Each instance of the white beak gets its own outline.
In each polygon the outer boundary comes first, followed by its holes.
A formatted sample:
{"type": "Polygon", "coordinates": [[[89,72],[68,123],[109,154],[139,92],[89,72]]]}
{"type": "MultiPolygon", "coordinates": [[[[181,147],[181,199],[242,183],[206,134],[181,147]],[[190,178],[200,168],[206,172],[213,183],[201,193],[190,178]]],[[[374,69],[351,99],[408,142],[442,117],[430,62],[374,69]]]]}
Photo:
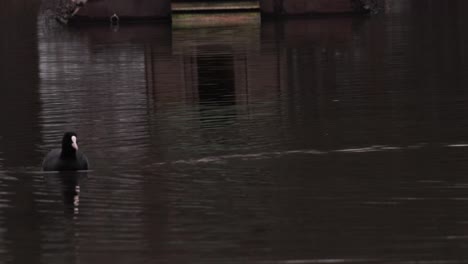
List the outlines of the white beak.
{"type": "Polygon", "coordinates": [[[71,140],[72,138],[72,147],[76,150],[78,150],[77,140],[76,136],[72,136],[71,140]]]}

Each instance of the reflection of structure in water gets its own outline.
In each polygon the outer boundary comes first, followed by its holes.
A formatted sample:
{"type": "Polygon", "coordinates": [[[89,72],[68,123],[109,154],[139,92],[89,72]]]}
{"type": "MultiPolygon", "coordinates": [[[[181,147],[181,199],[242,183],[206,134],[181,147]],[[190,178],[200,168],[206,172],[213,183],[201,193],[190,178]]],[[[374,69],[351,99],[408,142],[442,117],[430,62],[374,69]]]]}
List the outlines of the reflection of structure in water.
{"type": "Polygon", "coordinates": [[[232,120],[236,115],[236,109],[231,106],[235,105],[236,93],[235,81],[236,75],[234,68],[234,58],[230,46],[222,45],[209,45],[197,47],[197,56],[194,61],[197,72],[197,83],[194,88],[198,88],[198,93],[200,106],[200,119],[203,125],[213,126],[215,121],[219,126],[224,126],[230,124],[232,120]]]}
{"type": "Polygon", "coordinates": [[[261,17],[257,14],[233,14],[220,16],[212,15],[203,17],[195,16],[177,17],[172,24],[172,32],[171,51],[163,53],[159,52],[156,45],[145,47],[145,67],[148,93],[154,100],[154,106],[158,108],[174,103],[199,104],[204,106],[213,105],[232,105],[243,101],[242,95],[246,92],[248,63],[247,62],[246,49],[258,51],[260,34],[259,27],[261,17]],[[218,21],[229,23],[229,28],[219,27],[218,21]],[[217,22],[213,23],[215,17],[217,22]],[[234,24],[236,20],[239,24],[234,24]]]}
{"type": "Polygon", "coordinates": [[[206,47],[210,52],[220,49],[221,53],[211,54],[208,52],[201,52],[202,55],[198,55],[196,59],[198,74],[198,90],[200,103],[214,105],[230,105],[234,103],[235,99],[235,86],[233,60],[233,54],[228,53],[229,47],[219,46],[221,47],[206,47]]]}
{"type": "MultiPolygon", "coordinates": [[[[115,32],[108,27],[90,27],[83,30],[69,32],[71,45],[57,45],[44,39],[40,46],[41,54],[47,54],[47,58],[41,56],[41,94],[44,131],[51,135],[57,131],[56,123],[81,123],[81,127],[75,128],[86,137],[106,138],[110,128],[124,142],[131,142],[137,128],[143,147],[148,134],[147,127],[148,121],[158,127],[180,126],[188,128],[200,126],[199,120],[213,122],[213,116],[224,118],[223,122],[245,113],[252,118],[267,104],[277,104],[271,114],[280,120],[282,116],[294,115],[297,109],[284,104],[282,98],[289,97],[293,100],[303,100],[297,94],[311,96],[310,101],[326,97],[314,95],[319,87],[328,92],[335,87],[334,65],[335,55],[344,54],[354,61],[359,54],[352,55],[346,50],[352,46],[354,33],[367,19],[356,19],[352,17],[328,19],[298,19],[282,21],[262,21],[260,26],[260,15],[231,14],[233,16],[223,16],[223,21],[229,21],[229,27],[220,26],[205,19],[201,20],[202,26],[193,22],[200,22],[199,17],[183,17],[182,21],[174,20],[172,24],[138,25],[133,26],[123,25],[115,32]],[[71,111],[58,116],[53,114],[72,90],[78,95],[69,105],[69,109],[78,109],[87,104],[90,111],[71,111]],[[296,89],[305,89],[301,83],[316,83],[308,92],[300,93],[296,89]],[[198,116],[182,116],[184,107],[201,110],[190,113],[198,116]],[[51,52],[71,47],[79,48],[79,52],[71,53],[67,50],[51,52]],[[64,80],[81,80],[72,85],[63,85],[64,80]],[[306,66],[301,62],[304,56],[308,56],[306,66]],[[101,120],[108,122],[108,127],[102,127],[101,120]],[[78,53],[81,60],[74,60],[78,53]],[[331,62],[324,66],[324,60],[331,62]],[[132,43],[127,46],[120,43],[132,43]],[[87,120],[85,125],[81,120],[87,120]]],[[[145,155],[135,142],[124,147],[137,159],[145,155]]],[[[162,142],[171,142],[173,135],[164,135],[162,142]]],[[[52,141],[45,139],[47,146],[52,141]]]]}

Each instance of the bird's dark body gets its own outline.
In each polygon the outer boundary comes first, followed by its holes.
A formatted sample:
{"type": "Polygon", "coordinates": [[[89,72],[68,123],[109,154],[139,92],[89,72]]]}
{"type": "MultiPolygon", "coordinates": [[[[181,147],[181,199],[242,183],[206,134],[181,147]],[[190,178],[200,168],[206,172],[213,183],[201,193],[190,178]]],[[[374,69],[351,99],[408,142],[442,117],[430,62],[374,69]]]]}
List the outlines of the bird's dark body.
{"type": "Polygon", "coordinates": [[[84,170],[88,170],[89,164],[87,157],[80,151],[76,151],[76,157],[61,157],[61,149],[55,149],[50,151],[44,159],[42,166],[44,171],[71,171],[84,170]]]}
{"type": "Polygon", "coordinates": [[[89,170],[89,163],[87,157],[83,153],[78,150],[77,139],[76,133],[72,132],[68,132],[63,135],[62,141],[62,149],[55,149],[49,152],[44,159],[42,166],[44,171],[68,171],[89,170]]]}

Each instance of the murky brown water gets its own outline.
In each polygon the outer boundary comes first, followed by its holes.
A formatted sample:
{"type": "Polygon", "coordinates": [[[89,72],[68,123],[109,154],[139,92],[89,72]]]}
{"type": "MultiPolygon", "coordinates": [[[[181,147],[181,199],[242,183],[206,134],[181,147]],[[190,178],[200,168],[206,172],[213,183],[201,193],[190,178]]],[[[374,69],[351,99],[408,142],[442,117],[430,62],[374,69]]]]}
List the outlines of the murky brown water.
{"type": "Polygon", "coordinates": [[[170,24],[135,25],[112,28],[106,25],[70,29],[57,26],[54,21],[25,19],[18,24],[2,24],[0,44],[0,263],[395,263],[468,263],[468,63],[466,1],[394,1],[388,2],[388,13],[366,18],[297,19],[277,22],[260,20],[256,14],[239,14],[216,21],[194,17],[178,17],[170,24]],[[93,170],[87,173],[60,175],[40,172],[40,164],[45,152],[58,145],[62,132],[71,129],[77,131],[81,148],[89,157],[93,170]]]}

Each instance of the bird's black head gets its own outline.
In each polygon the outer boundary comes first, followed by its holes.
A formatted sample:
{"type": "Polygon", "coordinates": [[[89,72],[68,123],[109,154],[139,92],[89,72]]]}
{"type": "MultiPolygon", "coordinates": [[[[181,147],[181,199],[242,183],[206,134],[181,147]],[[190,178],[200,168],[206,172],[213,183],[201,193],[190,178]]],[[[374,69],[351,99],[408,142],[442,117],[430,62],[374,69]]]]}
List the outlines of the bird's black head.
{"type": "Polygon", "coordinates": [[[66,132],[63,137],[62,142],[62,157],[75,157],[76,155],[76,151],[78,150],[77,139],[77,134],[73,132],[66,132]]]}

